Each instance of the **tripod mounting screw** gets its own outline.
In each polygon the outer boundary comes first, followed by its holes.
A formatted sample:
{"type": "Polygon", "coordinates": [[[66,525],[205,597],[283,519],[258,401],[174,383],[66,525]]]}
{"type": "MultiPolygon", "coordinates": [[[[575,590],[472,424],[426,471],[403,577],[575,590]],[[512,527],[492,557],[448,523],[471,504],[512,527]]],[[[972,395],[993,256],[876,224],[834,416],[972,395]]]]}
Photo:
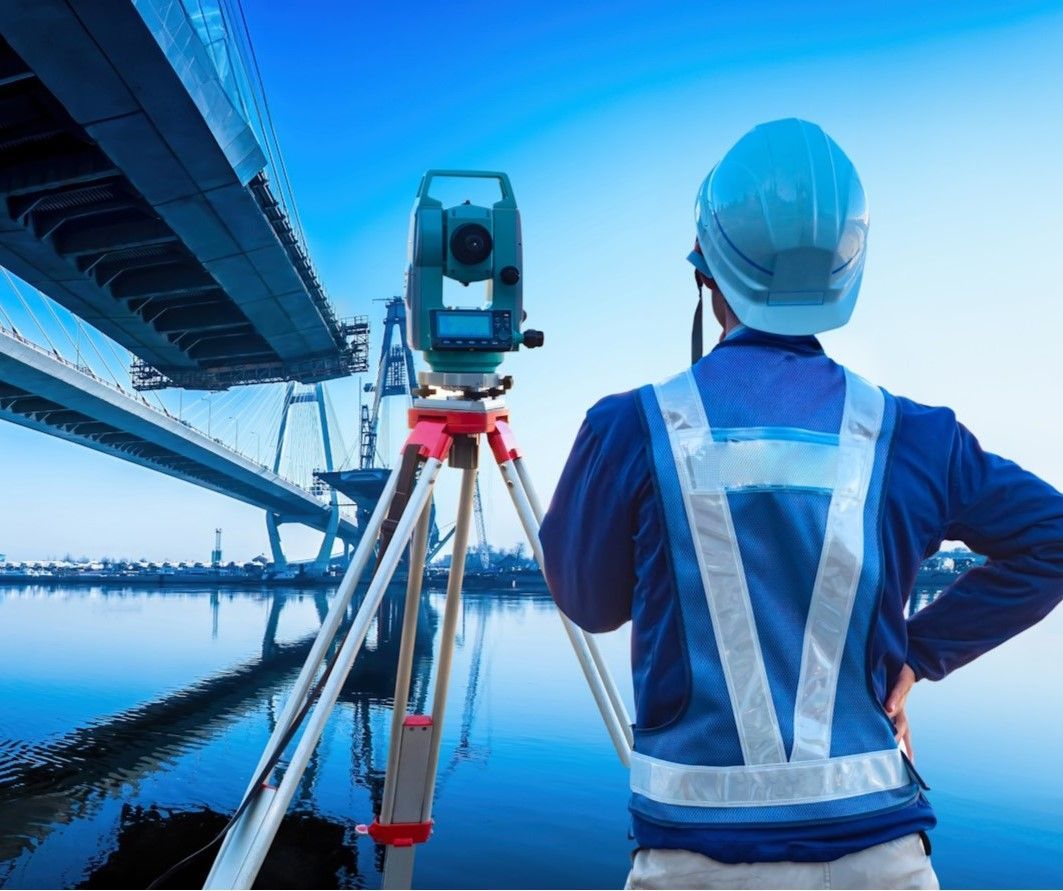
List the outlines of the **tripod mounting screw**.
{"type": "Polygon", "coordinates": [[[544,346],[544,332],[533,329],[528,329],[523,334],[522,341],[524,346],[528,348],[537,348],[544,346]]]}

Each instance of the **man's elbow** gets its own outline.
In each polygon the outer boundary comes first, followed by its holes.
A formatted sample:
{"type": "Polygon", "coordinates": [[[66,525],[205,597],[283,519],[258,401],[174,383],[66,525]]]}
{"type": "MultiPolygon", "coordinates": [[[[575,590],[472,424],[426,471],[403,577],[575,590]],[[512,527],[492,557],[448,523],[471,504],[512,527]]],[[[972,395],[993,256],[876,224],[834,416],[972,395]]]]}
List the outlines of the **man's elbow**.
{"type": "Polygon", "coordinates": [[[566,617],[583,630],[589,633],[605,633],[613,631],[619,628],[628,620],[626,616],[610,616],[580,608],[578,600],[566,602],[559,600],[557,596],[552,594],[554,601],[558,608],[566,617]]]}
{"type": "Polygon", "coordinates": [[[1044,575],[1058,579],[1063,581],[1063,517],[1053,525],[1052,530],[1034,550],[1034,559],[1044,575]]]}
{"type": "Polygon", "coordinates": [[[557,517],[548,511],[540,531],[544,559],[543,574],[552,597],[559,610],[570,620],[586,632],[603,633],[620,628],[630,617],[631,595],[617,597],[617,592],[626,590],[631,586],[619,583],[623,577],[615,572],[615,567],[600,557],[593,559],[572,541],[571,528],[567,530],[551,520],[557,517]]]}
{"type": "Polygon", "coordinates": [[[604,604],[594,602],[586,596],[582,587],[550,572],[549,561],[544,575],[547,585],[555,604],[562,614],[583,630],[590,633],[603,633],[615,630],[623,625],[629,617],[605,608],[604,604]]]}

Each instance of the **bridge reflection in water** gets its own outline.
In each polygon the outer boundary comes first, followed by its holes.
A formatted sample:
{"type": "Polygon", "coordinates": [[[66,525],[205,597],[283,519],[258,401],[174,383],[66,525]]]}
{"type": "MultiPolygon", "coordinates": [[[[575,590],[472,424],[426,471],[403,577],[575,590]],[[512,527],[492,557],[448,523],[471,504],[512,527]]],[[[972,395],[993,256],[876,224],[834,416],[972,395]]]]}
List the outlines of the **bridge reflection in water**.
{"type": "MultiPolygon", "coordinates": [[[[0,605],[10,620],[0,639],[25,631],[57,646],[37,648],[38,665],[28,661],[14,680],[13,726],[0,726],[0,884],[10,887],[96,883],[142,886],[216,833],[237,801],[329,604],[324,592],[192,593],[97,589],[87,593],[21,588],[0,590],[0,605]],[[90,700],[102,689],[158,685],[144,700],[80,721],[70,708],[74,726],[63,727],[63,714],[51,714],[60,729],[53,733],[32,718],[43,704],[33,696],[45,676],[73,697],[55,696],[57,713],[81,690],[90,700]],[[105,648],[117,638],[106,627],[118,616],[119,624],[143,627],[164,666],[171,661],[174,646],[186,650],[175,662],[193,664],[196,649],[221,650],[214,658],[238,657],[223,668],[191,682],[166,667],[130,663],[105,648]],[[49,632],[46,617],[71,611],[83,649],[63,647],[71,629],[49,632]],[[207,621],[187,622],[189,599],[206,606],[207,621]],[[94,650],[109,668],[83,664],[83,655],[94,650]],[[174,604],[183,607],[186,621],[170,624],[174,604]],[[64,849],[65,864],[44,856],[52,848],[64,849]],[[250,615],[254,615],[259,632],[251,637],[250,615]],[[101,638],[98,652],[90,644],[94,632],[101,638]]],[[[379,849],[373,862],[359,866],[353,827],[379,810],[386,762],[387,729],[402,623],[404,588],[392,587],[345,687],[331,725],[303,780],[285,829],[310,834],[299,844],[303,883],[327,867],[338,843],[345,849],[331,882],[358,885],[383,866],[379,849]],[[349,747],[349,764],[343,776],[324,766],[322,752],[349,747]]],[[[498,606],[492,595],[475,595],[466,601],[455,680],[464,660],[467,676],[454,695],[454,741],[445,748],[439,776],[442,789],[463,761],[484,758],[470,732],[477,711],[489,610],[498,606]]],[[[442,595],[426,591],[418,615],[411,705],[416,712],[427,709],[442,595]]],[[[285,883],[285,833],[262,876],[262,885],[285,883]]],[[[209,855],[175,878],[176,886],[203,879],[209,865],[209,855]]],[[[135,647],[126,656],[139,660],[144,654],[135,647]]]]}

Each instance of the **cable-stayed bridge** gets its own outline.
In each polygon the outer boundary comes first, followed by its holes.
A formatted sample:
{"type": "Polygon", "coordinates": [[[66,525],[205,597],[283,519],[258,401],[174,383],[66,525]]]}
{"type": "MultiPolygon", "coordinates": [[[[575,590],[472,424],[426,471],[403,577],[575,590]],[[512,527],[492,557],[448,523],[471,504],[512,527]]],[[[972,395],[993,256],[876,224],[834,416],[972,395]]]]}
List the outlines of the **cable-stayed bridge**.
{"type": "Polygon", "coordinates": [[[275,563],[284,566],[277,525],[297,522],[326,532],[315,566],[326,565],[335,538],[352,544],[359,530],[313,472],[337,470],[349,455],[323,382],[368,369],[368,324],[365,316],[342,321],[332,308],[311,262],[239,0],[11,0],[0,5],[0,260],[9,288],[0,283],[0,417],[202,486],[264,509],[275,563]]]}

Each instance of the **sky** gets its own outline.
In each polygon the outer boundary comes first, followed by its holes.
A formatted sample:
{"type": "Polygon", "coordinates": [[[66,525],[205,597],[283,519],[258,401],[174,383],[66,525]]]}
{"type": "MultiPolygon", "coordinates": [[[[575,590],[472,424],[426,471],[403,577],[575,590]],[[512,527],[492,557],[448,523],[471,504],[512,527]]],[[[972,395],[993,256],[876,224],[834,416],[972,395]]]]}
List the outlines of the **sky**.
{"type": "MultiPolygon", "coordinates": [[[[828,354],[896,394],[952,407],[988,449],[1008,456],[1063,489],[1063,420],[1056,408],[1063,376],[1060,221],[1063,198],[1063,128],[1058,111],[1063,88],[1063,12],[1057,3],[637,3],[385,4],[243,0],[271,109],[313,259],[341,315],[368,313],[380,334],[384,298],[402,293],[409,212],[421,174],[430,167],[501,169],[509,173],[523,217],[527,323],[546,332],[546,347],[512,355],[503,367],[517,379],[508,403],[537,488],[548,499],[586,409],[602,396],[669,376],[689,361],[688,331],[696,294],[686,256],[694,237],[693,202],[700,180],[731,145],[757,122],[799,116],[821,124],[851,156],[865,185],[871,218],[867,265],[859,303],[850,325],[821,337],[828,354]]],[[[15,560],[81,554],[207,560],[215,526],[224,528],[226,558],[247,559],[267,548],[263,513],[230,499],[11,424],[0,426],[0,552],[15,560]]],[[[487,466],[484,496],[490,539],[507,546],[520,536],[504,491],[487,466]]],[[[330,386],[342,434],[355,441],[358,380],[330,386]]],[[[293,556],[310,555],[315,534],[284,526],[293,556]]],[[[456,481],[440,482],[440,518],[452,515],[456,481]]],[[[395,422],[387,443],[397,450],[403,432],[395,422]]]]}

